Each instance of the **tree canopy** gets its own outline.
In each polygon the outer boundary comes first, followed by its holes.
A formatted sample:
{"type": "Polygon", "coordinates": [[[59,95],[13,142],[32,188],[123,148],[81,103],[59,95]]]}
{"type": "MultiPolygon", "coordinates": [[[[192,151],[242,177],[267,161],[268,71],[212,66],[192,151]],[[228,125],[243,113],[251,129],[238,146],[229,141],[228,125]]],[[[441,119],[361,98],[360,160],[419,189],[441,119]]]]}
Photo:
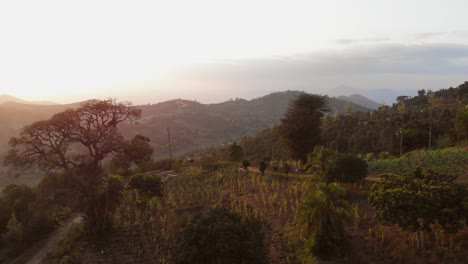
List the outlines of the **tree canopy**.
{"type": "Polygon", "coordinates": [[[306,94],[302,94],[292,102],[287,113],[285,115],[281,120],[281,124],[279,128],[279,132],[285,144],[289,149],[291,154],[294,159],[299,159],[305,162],[307,157],[307,154],[313,151],[314,147],[321,142],[321,119],[324,113],[328,111],[326,98],[322,96],[306,94]]]}

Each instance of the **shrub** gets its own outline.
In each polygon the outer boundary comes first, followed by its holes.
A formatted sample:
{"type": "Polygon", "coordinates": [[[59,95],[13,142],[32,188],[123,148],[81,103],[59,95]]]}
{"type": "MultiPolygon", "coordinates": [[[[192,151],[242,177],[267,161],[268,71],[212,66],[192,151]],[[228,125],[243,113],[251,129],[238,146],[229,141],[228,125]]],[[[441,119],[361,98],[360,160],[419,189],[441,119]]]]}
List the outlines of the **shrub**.
{"type": "Polygon", "coordinates": [[[247,220],[243,219],[238,215],[224,208],[217,208],[212,210],[205,216],[198,216],[188,225],[184,229],[179,235],[175,252],[174,262],[178,264],[183,264],[187,263],[194,264],[227,263],[225,264],[243,263],[245,264],[268,263],[263,242],[264,238],[260,222],[254,220],[247,220]]]}
{"type": "Polygon", "coordinates": [[[337,181],[341,182],[352,183],[357,182],[364,179],[367,175],[367,171],[368,167],[367,163],[364,159],[357,157],[353,155],[344,155],[339,157],[327,172],[327,180],[332,181],[337,181]]]}
{"type": "Polygon", "coordinates": [[[134,174],[130,179],[128,184],[129,188],[138,190],[138,192],[148,198],[155,197],[161,197],[163,194],[163,187],[162,182],[160,177],[156,175],[146,174],[134,174]]]}
{"type": "Polygon", "coordinates": [[[245,160],[242,160],[241,164],[244,169],[247,170],[248,168],[251,164],[249,160],[243,159],[245,160]]]}
{"type": "Polygon", "coordinates": [[[259,168],[261,175],[264,175],[265,171],[267,168],[269,163],[267,162],[269,161],[261,161],[259,165],[259,168]]]}

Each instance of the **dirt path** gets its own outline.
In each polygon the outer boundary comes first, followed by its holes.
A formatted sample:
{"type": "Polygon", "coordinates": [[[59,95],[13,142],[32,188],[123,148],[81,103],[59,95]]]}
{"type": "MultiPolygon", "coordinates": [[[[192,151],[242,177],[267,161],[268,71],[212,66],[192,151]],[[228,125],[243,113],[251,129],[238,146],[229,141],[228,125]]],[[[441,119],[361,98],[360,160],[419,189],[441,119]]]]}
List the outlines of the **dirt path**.
{"type": "Polygon", "coordinates": [[[9,264],[39,264],[46,257],[49,252],[51,252],[66,235],[70,227],[74,224],[83,222],[81,216],[76,216],[70,220],[61,227],[53,232],[45,239],[36,243],[36,245],[26,251],[9,264]]]}

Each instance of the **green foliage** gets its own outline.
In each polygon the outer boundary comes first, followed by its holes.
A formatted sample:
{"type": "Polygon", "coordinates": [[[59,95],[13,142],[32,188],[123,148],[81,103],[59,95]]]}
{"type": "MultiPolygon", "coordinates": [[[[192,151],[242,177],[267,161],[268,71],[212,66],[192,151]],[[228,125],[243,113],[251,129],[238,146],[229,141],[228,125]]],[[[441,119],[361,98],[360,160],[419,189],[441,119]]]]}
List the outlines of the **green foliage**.
{"type": "Polygon", "coordinates": [[[244,157],[244,153],[242,147],[235,142],[228,147],[228,153],[230,162],[231,161],[239,161],[244,157]]]}
{"type": "Polygon", "coordinates": [[[264,263],[268,263],[263,242],[264,236],[261,225],[258,221],[243,219],[238,215],[224,208],[217,208],[212,210],[205,216],[198,216],[189,224],[184,229],[178,238],[176,250],[175,263],[180,264],[188,263],[192,264],[229,263],[235,264],[242,263],[249,264],[264,263]]]}
{"type": "Polygon", "coordinates": [[[251,160],[257,162],[261,161],[266,156],[277,159],[289,159],[289,153],[285,145],[282,141],[278,132],[278,127],[274,127],[262,131],[253,136],[243,137],[240,143],[244,151],[245,156],[251,160]]]}
{"type": "Polygon", "coordinates": [[[354,183],[363,180],[367,175],[367,170],[368,166],[366,161],[359,157],[352,155],[343,155],[338,157],[334,163],[327,172],[327,180],[332,181],[336,181],[348,183],[354,183]]]}
{"type": "Polygon", "coordinates": [[[328,171],[329,168],[334,161],[336,157],[336,153],[322,146],[316,146],[313,152],[308,154],[307,159],[306,167],[308,172],[311,173],[318,173],[319,175],[323,175],[324,173],[328,171]]]}
{"type": "Polygon", "coordinates": [[[23,245],[22,246],[23,241],[24,233],[23,225],[19,222],[18,221],[14,212],[13,212],[8,222],[7,227],[7,232],[2,236],[3,242],[3,243],[7,245],[7,247],[11,249],[9,254],[15,255],[22,251],[23,245]]]}
{"type": "Polygon", "coordinates": [[[88,218],[86,227],[89,234],[91,234],[95,230],[99,230],[99,232],[103,232],[108,231],[112,224],[111,220],[111,216],[121,202],[123,197],[123,192],[125,188],[125,184],[122,177],[117,175],[113,175],[115,176],[110,176],[105,179],[104,180],[102,185],[100,185],[95,197],[93,197],[92,201],[94,204],[93,211],[89,211],[90,207],[86,206],[86,202],[81,209],[88,218]]]}
{"type": "Polygon", "coordinates": [[[321,131],[320,133],[321,119],[324,112],[328,111],[326,98],[322,96],[306,94],[302,94],[292,102],[289,109],[284,118],[281,119],[281,125],[278,131],[289,150],[293,159],[305,161],[308,153],[312,152],[315,146],[321,142],[321,131]]]}
{"type": "MultiPolygon", "coordinates": [[[[24,185],[8,185],[2,192],[0,199],[0,235],[2,238],[0,242],[0,247],[5,248],[4,252],[11,256],[14,256],[22,252],[22,250],[42,238],[52,230],[58,222],[54,214],[56,211],[56,202],[53,200],[49,200],[50,196],[46,196],[34,189],[24,185]]],[[[4,261],[0,253],[0,262],[4,261]]]]}
{"type": "Polygon", "coordinates": [[[446,232],[454,233],[463,225],[463,221],[467,221],[468,211],[468,190],[466,185],[455,182],[456,177],[429,171],[418,169],[410,173],[403,175],[387,174],[379,181],[373,184],[369,198],[370,204],[374,207],[378,219],[384,223],[389,224],[395,224],[406,230],[414,231],[430,231],[430,225],[439,223],[446,232]]]}
{"type": "Polygon", "coordinates": [[[136,135],[131,141],[123,143],[123,152],[118,154],[111,162],[110,167],[113,172],[123,172],[126,174],[130,172],[130,167],[134,164],[138,165],[143,164],[143,166],[148,166],[147,162],[151,161],[151,158],[154,151],[150,144],[150,138],[140,135],[136,135]]]}
{"type": "Polygon", "coordinates": [[[388,152],[394,155],[400,155],[400,142],[402,138],[402,151],[406,152],[421,148],[433,147],[435,141],[441,138],[451,139],[454,143],[466,139],[466,121],[464,108],[466,103],[462,101],[468,98],[467,82],[456,88],[443,89],[436,92],[421,93],[417,96],[412,97],[402,96],[397,98],[398,102],[390,106],[382,106],[371,112],[353,112],[345,115],[337,114],[334,118],[324,117],[322,123],[322,137],[324,144],[342,153],[375,153],[388,152]],[[403,137],[401,138],[400,129],[403,137]]]}
{"type": "Polygon", "coordinates": [[[241,165],[246,171],[248,168],[251,164],[249,160],[244,159],[243,161],[242,159],[241,165]]]}
{"type": "Polygon", "coordinates": [[[25,185],[14,185],[12,184],[5,187],[2,192],[2,196],[3,204],[7,206],[15,215],[15,220],[17,216],[20,222],[27,217],[29,213],[29,206],[36,198],[32,188],[25,185]]]}
{"type": "Polygon", "coordinates": [[[344,227],[344,222],[348,217],[350,207],[348,203],[345,199],[346,195],[346,191],[336,183],[325,183],[318,181],[312,183],[312,188],[306,196],[302,200],[297,212],[297,224],[302,237],[305,239],[305,251],[310,256],[317,256],[320,258],[329,258],[333,256],[341,256],[346,252],[347,244],[346,233],[344,227]]]}
{"type": "Polygon", "coordinates": [[[462,148],[453,147],[449,148],[430,150],[419,150],[408,153],[398,158],[392,158],[369,161],[369,172],[374,174],[379,173],[387,173],[389,172],[399,174],[406,173],[419,167],[423,167],[429,169],[442,173],[450,173],[459,174],[463,173],[463,166],[468,163],[468,151],[462,148]]]}
{"type": "Polygon", "coordinates": [[[149,199],[153,197],[162,197],[163,193],[163,185],[161,179],[158,175],[148,174],[143,174],[139,173],[132,176],[128,183],[129,188],[138,190],[139,193],[149,199]]]}

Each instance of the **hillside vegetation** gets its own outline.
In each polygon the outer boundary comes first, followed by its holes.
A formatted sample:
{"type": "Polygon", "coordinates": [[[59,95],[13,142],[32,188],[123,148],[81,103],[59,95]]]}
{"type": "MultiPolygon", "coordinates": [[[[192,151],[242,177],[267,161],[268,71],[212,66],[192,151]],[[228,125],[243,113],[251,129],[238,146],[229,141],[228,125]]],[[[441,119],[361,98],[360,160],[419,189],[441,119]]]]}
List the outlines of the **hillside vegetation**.
{"type": "Polygon", "coordinates": [[[37,186],[10,185],[3,189],[0,198],[1,261],[7,261],[19,255],[19,259],[29,259],[22,252],[36,244],[62,223],[72,219],[79,219],[66,236],[42,261],[46,263],[149,263],[199,264],[240,263],[310,264],[318,263],[464,263],[468,255],[468,188],[466,175],[468,160],[466,144],[468,128],[466,97],[468,87],[466,83],[458,87],[434,92],[419,91],[417,98],[400,97],[393,106],[383,106],[371,112],[356,111],[351,104],[343,104],[343,112],[336,111],[328,97],[294,92],[275,94],[250,101],[237,100],[215,105],[205,105],[189,101],[177,100],[140,108],[117,100],[89,101],[76,108],[62,112],[27,126],[12,141],[4,163],[20,171],[36,172],[44,177],[37,186]],[[154,149],[153,138],[165,142],[169,127],[176,154],[182,131],[187,138],[185,151],[205,140],[210,147],[219,139],[234,139],[246,134],[239,142],[231,142],[192,152],[191,158],[153,159],[165,149],[154,149]],[[282,105],[283,95],[290,95],[294,99],[282,105]],[[285,115],[277,109],[285,106],[285,115]]]}

